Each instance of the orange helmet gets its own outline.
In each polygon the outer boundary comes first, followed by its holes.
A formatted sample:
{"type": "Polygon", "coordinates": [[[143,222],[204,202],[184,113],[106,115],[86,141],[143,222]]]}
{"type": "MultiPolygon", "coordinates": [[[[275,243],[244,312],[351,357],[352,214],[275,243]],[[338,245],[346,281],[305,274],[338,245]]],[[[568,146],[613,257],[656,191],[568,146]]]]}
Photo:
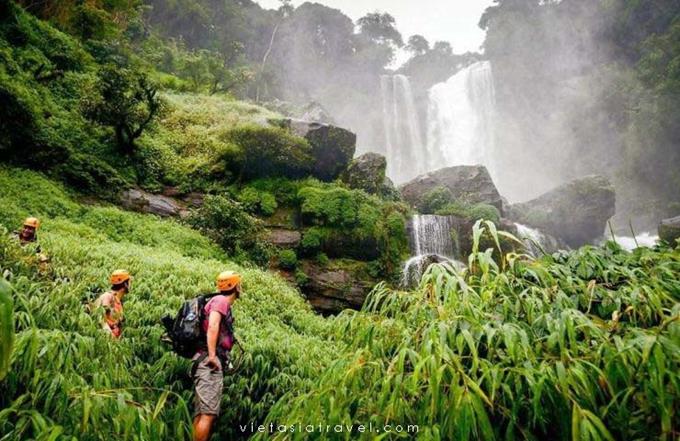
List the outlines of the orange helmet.
{"type": "Polygon", "coordinates": [[[118,285],[123,283],[131,279],[130,273],[126,270],[118,269],[113,272],[110,277],[110,281],[112,285],[118,285]]]}
{"type": "Polygon", "coordinates": [[[217,287],[218,291],[223,292],[231,291],[235,288],[240,289],[241,277],[238,273],[231,271],[224,271],[218,275],[217,280],[217,287]]]}
{"type": "Polygon", "coordinates": [[[40,222],[38,218],[33,217],[30,217],[26,218],[23,224],[25,226],[32,227],[36,229],[38,229],[40,222]]]}

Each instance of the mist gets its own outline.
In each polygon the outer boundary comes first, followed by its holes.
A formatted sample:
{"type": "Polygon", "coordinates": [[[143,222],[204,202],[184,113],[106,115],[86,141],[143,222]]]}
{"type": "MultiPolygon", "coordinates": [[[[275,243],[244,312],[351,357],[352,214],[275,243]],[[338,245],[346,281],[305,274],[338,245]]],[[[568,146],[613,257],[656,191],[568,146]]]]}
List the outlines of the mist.
{"type": "MultiPolygon", "coordinates": [[[[616,225],[628,225],[630,220],[640,228],[650,228],[661,216],[670,214],[677,200],[678,180],[672,169],[678,165],[677,145],[652,145],[638,138],[643,124],[655,125],[654,121],[640,121],[639,106],[641,100],[656,100],[648,85],[635,74],[644,53],[638,49],[646,33],[628,34],[629,26],[643,22],[653,30],[668,26],[662,15],[647,17],[651,12],[619,2],[610,3],[575,0],[557,2],[505,1],[487,9],[479,21],[486,34],[482,53],[455,54],[445,42],[409,47],[408,42],[363,32],[360,25],[350,38],[351,24],[341,11],[307,3],[296,9],[282,26],[273,58],[280,71],[285,100],[299,101],[312,100],[321,104],[338,123],[358,132],[358,153],[371,151],[387,155],[389,176],[399,184],[421,173],[448,165],[479,163],[489,168],[500,191],[510,202],[525,201],[569,180],[591,174],[604,174],[614,182],[618,197],[616,225]],[[488,61],[491,77],[486,96],[480,98],[475,74],[458,82],[458,94],[448,106],[451,110],[465,101],[465,94],[474,95],[462,113],[450,113],[449,128],[432,120],[442,115],[441,91],[450,78],[479,60],[488,61]],[[390,53],[402,44],[411,50],[411,59],[394,71],[386,68],[390,53]],[[312,50],[306,45],[312,28],[323,34],[323,48],[313,48],[323,60],[312,60],[312,50]],[[366,53],[356,52],[357,40],[375,37],[376,46],[366,53]],[[385,77],[403,74],[407,83],[395,88],[385,77]],[[619,20],[623,12],[630,14],[628,24],[619,20]],[[637,163],[636,155],[645,157],[645,163],[637,163]],[[649,163],[657,161],[659,168],[654,170],[649,163]],[[449,139],[433,140],[444,133],[449,139]],[[346,34],[334,32],[338,25],[346,34]],[[655,178],[645,177],[645,173],[655,173],[655,178]],[[381,61],[371,55],[384,55],[381,61]]],[[[678,126],[674,119],[668,132],[658,136],[668,139],[678,126]]],[[[391,23],[398,34],[399,23],[391,23]]],[[[456,15],[453,5],[448,13],[456,15]]]]}
{"type": "MultiPolygon", "coordinates": [[[[357,155],[372,151],[387,156],[389,177],[399,185],[418,175],[444,166],[477,163],[488,167],[501,194],[511,202],[525,201],[573,179],[592,174],[604,175],[614,183],[617,195],[616,227],[633,225],[638,229],[650,230],[660,218],[675,215],[679,208],[680,125],[676,114],[679,99],[669,67],[675,56],[673,14],[680,9],[680,0],[656,2],[569,0],[499,0],[474,19],[484,38],[480,51],[457,53],[450,41],[429,41],[425,35],[442,35],[425,25],[417,34],[413,30],[414,19],[408,20],[408,34],[387,8],[358,18],[355,4],[350,15],[343,10],[316,3],[285,3],[277,9],[264,9],[253,1],[227,2],[220,6],[206,1],[205,17],[180,14],[167,2],[156,0],[148,16],[152,26],[190,48],[203,48],[231,54],[228,62],[251,71],[250,78],[231,93],[294,117],[312,117],[348,128],[357,134],[357,155]],[[470,67],[483,62],[485,69],[470,67]],[[407,61],[397,67],[396,59],[407,61]]],[[[439,11],[442,22],[459,18],[462,10],[454,3],[439,11]]]]}

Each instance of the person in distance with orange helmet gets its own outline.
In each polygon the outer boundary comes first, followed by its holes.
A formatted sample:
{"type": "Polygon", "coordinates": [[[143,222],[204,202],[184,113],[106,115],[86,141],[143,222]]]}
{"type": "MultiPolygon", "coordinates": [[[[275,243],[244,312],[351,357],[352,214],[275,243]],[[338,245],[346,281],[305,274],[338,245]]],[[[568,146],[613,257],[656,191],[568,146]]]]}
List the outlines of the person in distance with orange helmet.
{"type": "Polygon", "coordinates": [[[220,412],[220,404],[223,390],[224,370],[228,365],[228,358],[234,342],[232,307],[235,301],[240,297],[241,289],[241,276],[233,271],[226,271],[219,274],[217,278],[217,293],[206,303],[203,309],[205,319],[202,324],[202,328],[206,335],[205,345],[201,345],[193,358],[194,365],[193,374],[195,397],[195,416],[193,421],[194,441],[206,441],[210,438],[213,424],[220,412]]]}
{"type": "Polygon", "coordinates": [[[39,219],[34,217],[27,217],[24,222],[22,229],[15,234],[15,236],[19,241],[22,246],[28,244],[37,242],[37,231],[40,225],[39,219]]]}
{"type": "Polygon", "coordinates": [[[104,309],[104,316],[102,320],[102,328],[111,334],[111,336],[117,339],[121,337],[122,333],[123,317],[123,297],[130,291],[132,278],[129,271],[120,269],[115,271],[110,275],[111,290],[101,295],[95,302],[94,306],[98,308],[100,307],[104,309]]]}

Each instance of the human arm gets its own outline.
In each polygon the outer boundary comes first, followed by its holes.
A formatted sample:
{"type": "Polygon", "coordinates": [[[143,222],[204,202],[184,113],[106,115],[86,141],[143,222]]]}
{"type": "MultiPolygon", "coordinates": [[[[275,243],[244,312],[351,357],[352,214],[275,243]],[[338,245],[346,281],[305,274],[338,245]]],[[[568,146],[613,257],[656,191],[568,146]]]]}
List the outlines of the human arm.
{"type": "Polygon", "coordinates": [[[219,370],[220,366],[217,356],[217,345],[222,317],[221,313],[217,311],[211,311],[209,317],[207,333],[208,363],[206,364],[214,370],[219,370]]]}
{"type": "Polygon", "coordinates": [[[94,304],[95,308],[102,308],[104,312],[102,316],[100,321],[102,329],[112,334],[112,330],[109,324],[109,320],[111,319],[112,309],[113,297],[110,293],[106,293],[99,298],[94,304]]]}

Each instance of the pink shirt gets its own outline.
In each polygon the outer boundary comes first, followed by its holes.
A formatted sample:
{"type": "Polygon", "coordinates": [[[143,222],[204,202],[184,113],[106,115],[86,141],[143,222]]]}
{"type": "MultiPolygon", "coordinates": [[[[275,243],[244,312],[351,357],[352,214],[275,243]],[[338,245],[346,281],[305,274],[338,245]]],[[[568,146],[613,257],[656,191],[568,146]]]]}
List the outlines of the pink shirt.
{"type": "Polygon", "coordinates": [[[231,350],[233,343],[233,336],[230,334],[229,329],[234,320],[230,310],[230,306],[225,295],[217,295],[209,300],[204,309],[206,318],[203,322],[203,330],[207,333],[209,322],[209,316],[212,311],[216,311],[220,313],[222,317],[220,323],[220,327],[217,345],[226,350],[231,350]]]}

